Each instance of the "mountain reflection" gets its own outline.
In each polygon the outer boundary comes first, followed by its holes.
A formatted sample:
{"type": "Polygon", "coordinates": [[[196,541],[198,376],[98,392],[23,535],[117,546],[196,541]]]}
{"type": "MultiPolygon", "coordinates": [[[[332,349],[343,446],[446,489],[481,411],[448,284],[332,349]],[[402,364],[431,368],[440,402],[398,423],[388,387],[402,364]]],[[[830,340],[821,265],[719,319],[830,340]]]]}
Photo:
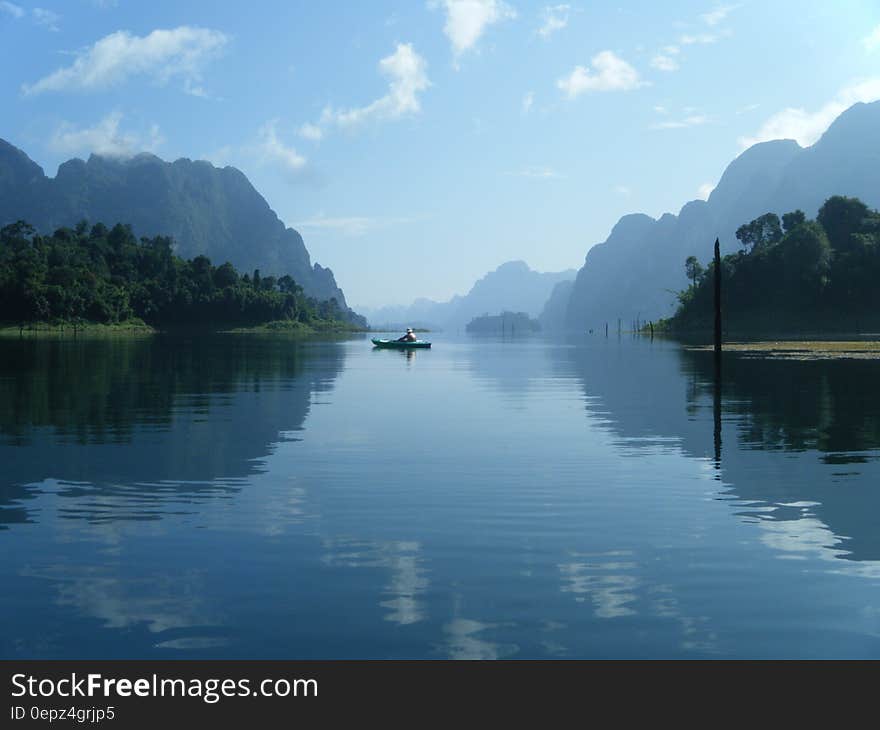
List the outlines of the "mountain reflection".
{"type": "Polygon", "coordinates": [[[166,509],[186,510],[186,503],[233,494],[241,488],[241,479],[260,470],[259,460],[269,454],[276,443],[293,437],[302,427],[310,408],[312,393],[330,389],[343,364],[343,348],[335,343],[308,345],[281,338],[222,336],[187,338],[163,337],[81,340],[29,339],[0,341],[0,458],[5,467],[0,482],[0,526],[29,521],[28,502],[40,493],[39,483],[56,479],[59,496],[76,498],[61,517],[96,521],[160,519],[166,509]]]}
{"type": "Polygon", "coordinates": [[[592,343],[585,347],[559,347],[559,368],[580,381],[585,394],[587,411],[617,435],[622,455],[637,454],[645,448],[676,448],[691,457],[715,460],[715,409],[719,407],[724,434],[718,476],[725,485],[723,494],[743,506],[737,512],[742,519],[763,523],[766,542],[790,556],[816,554],[833,560],[880,561],[880,540],[875,516],[880,508],[880,494],[873,486],[880,477],[880,391],[876,387],[876,363],[868,360],[780,360],[725,353],[720,403],[716,403],[712,353],[690,350],[670,342],[625,341],[592,343]]]}
{"type": "MultiPolygon", "coordinates": [[[[823,462],[829,464],[864,463],[880,445],[880,392],[877,388],[877,366],[875,361],[854,359],[794,360],[741,356],[729,356],[724,361],[724,415],[737,417],[739,445],[747,448],[821,452],[823,462]]],[[[682,349],[682,369],[694,384],[693,395],[699,397],[711,386],[712,360],[708,353],[682,349]]]]}
{"type": "MultiPolygon", "coordinates": [[[[825,558],[864,561],[880,561],[880,541],[875,516],[880,508],[880,496],[874,486],[880,476],[880,397],[875,384],[876,364],[867,360],[792,360],[731,356],[725,358],[722,415],[736,434],[737,449],[725,453],[723,471],[731,494],[750,504],[744,515],[788,525],[767,529],[766,540],[792,554],[821,554],[825,558]],[[807,458],[785,461],[781,472],[778,460],[763,473],[749,464],[749,451],[796,452],[807,458]]],[[[711,361],[704,353],[682,350],[682,370],[693,379],[696,391],[705,390],[711,361]]]]}

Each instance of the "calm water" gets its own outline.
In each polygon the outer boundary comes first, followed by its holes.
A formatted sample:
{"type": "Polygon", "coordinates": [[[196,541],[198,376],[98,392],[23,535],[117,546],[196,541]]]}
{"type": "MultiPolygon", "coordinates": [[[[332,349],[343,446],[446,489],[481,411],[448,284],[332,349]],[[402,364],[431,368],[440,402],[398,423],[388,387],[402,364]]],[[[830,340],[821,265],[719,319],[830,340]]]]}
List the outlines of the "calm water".
{"type": "Polygon", "coordinates": [[[880,365],[871,361],[793,362],[727,357],[720,405],[713,396],[711,360],[671,343],[587,336],[569,342],[448,340],[436,335],[434,350],[409,354],[373,350],[365,340],[311,343],[245,336],[101,341],[0,341],[0,657],[181,657],[185,658],[880,657],[880,365]]]}

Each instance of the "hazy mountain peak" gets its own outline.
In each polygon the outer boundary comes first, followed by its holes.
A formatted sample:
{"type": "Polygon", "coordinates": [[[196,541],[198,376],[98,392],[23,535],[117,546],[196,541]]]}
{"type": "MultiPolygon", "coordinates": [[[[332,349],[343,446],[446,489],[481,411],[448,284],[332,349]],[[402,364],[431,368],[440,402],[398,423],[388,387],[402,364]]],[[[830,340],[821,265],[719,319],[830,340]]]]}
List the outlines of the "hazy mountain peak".
{"type": "Polygon", "coordinates": [[[34,180],[44,177],[44,170],[26,154],[18,148],[4,140],[0,138],[0,184],[16,182],[20,184],[25,184],[34,180]]]}
{"type": "Polygon", "coordinates": [[[526,273],[532,271],[526,262],[522,260],[513,260],[500,264],[493,273],[515,273],[513,272],[526,273]]]}
{"type": "Polygon", "coordinates": [[[880,101],[870,102],[871,103],[858,102],[847,109],[836,118],[814,146],[844,144],[851,141],[880,138],[880,101]]]}
{"type": "Polygon", "coordinates": [[[778,177],[779,172],[803,150],[795,140],[788,139],[764,142],[753,145],[744,151],[727,166],[718,184],[709,196],[709,202],[716,205],[724,205],[732,203],[741,197],[757,184],[759,178],[766,178],[768,175],[778,177]]]}

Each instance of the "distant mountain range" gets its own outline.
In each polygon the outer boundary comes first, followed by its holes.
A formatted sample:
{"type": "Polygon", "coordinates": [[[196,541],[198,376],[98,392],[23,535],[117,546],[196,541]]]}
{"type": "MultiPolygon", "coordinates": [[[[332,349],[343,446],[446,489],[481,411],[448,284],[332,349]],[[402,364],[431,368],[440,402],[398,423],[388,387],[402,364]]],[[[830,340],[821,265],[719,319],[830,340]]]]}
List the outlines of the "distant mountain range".
{"type": "Polygon", "coordinates": [[[175,239],[177,255],[188,258],[206,254],[216,266],[228,261],[244,273],[259,269],[263,275],[291,275],[309,296],[324,300],[335,297],[342,307],[347,307],[342,290],[337,285],[331,270],[312,263],[300,233],[284,225],[243,173],[232,167],[218,168],[208,162],[181,159],[168,163],[149,153],[125,159],[91,155],[87,162],[76,158],[61,164],[55,178],[51,178],[21,150],[0,138],[0,226],[23,218],[44,233],[85,220],[110,226],[118,222],[131,224],[136,236],[168,235],[175,239]]]}
{"type": "Polygon", "coordinates": [[[390,306],[374,309],[360,308],[373,327],[389,326],[393,327],[406,326],[436,328],[450,330],[463,329],[474,318],[486,314],[495,315],[505,311],[524,312],[531,317],[538,317],[552,290],[560,282],[573,280],[577,271],[572,269],[561,272],[542,273],[532,270],[524,261],[512,261],[503,264],[477,281],[466,295],[454,297],[446,302],[438,302],[426,299],[418,299],[409,306],[390,306]]]}
{"type": "Polygon", "coordinates": [[[715,238],[719,236],[724,254],[740,248],[734,233],[739,226],[769,211],[780,214],[800,208],[812,219],[825,199],[836,194],[857,197],[873,208],[880,206],[880,102],[856,104],[840,115],[814,146],[803,148],[791,139],[756,144],[733,160],[707,201],[698,200],[687,203],[676,216],[668,213],[656,220],[642,213],[621,217],[606,241],[590,249],[569,293],[559,288],[541,320],[546,329],[548,318],[570,329],[600,328],[621,318],[626,326],[637,318],[644,321],[672,315],[676,291],[688,286],[683,261],[692,254],[705,264],[710,259],[715,238]]]}

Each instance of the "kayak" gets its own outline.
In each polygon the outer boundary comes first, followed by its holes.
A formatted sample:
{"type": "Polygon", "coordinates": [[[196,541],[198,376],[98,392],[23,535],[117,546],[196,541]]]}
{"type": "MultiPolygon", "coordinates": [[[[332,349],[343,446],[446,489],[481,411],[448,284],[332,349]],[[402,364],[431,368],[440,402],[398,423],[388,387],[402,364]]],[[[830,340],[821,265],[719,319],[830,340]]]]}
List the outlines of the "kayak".
{"type": "Polygon", "coordinates": [[[431,342],[422,340],[410,341],[404,341],[381,339],[373,338],[371,341],[375,347],[384,348],[399,348],[403,349],[424,348],[431,348],[431,342]]]}

